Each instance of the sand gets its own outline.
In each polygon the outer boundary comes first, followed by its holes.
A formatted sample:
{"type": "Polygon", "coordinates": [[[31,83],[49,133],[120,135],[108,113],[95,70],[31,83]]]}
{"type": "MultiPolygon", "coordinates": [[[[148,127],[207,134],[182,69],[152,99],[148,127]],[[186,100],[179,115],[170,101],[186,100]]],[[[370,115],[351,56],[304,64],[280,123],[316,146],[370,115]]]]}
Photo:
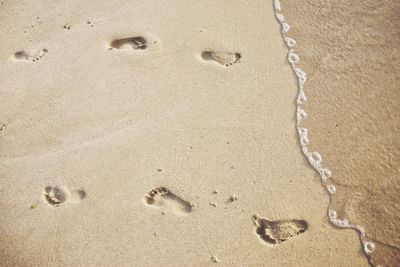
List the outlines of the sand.
{"type": "MultiPolygon", "coordinates": [[[[53,2],[1,1],[0,13],[2,44],[0,48],[0,91],[2,102],[0,109],[0,257],[2,266],[213,266],[350,266],[367,266],[368,262],[361,249],[356,231],[336,229],[326,217],[330,200],[317,175],[301,152],[295,126],[296,79],[287,60],[287,49],[282,39],[271,1],[236,2],[210,1],[86,1],[53,2]]],[[[312,139],[325,158],[327,148],[312,135],[312,139]]],[[[326,134],[321,124],[314,132],[322,140],[326,134]]],[[[336,160],[327,158],[336,174],[336,160]]]]}
{"type": "Polygon", "coordinates": [[[400,72],[400,31],[396,22],[399,18],[400,5],[399,1],[326,1],[320,2],[306,1],[282,1],[282,8],[291,27],[290,35],[297,40],[296,52],[301,58],[300,66],[309,74],[306,88],[308,100],[305,106],[308,116],[303,125],[309,129],[310,148],[320,152],[324,162],[333,173],[332,180],[338,191],[332,195],[331,209],[336,210],[339,218],[347,218],[350,222],[363,226],[366,232],[366,237],[377,245],[375,251],[368,255],[372,265],[399,266],[400,260],[400,199],[399,188],[400,166],[400,139],[398,134],[400,130],[400,96],[398,76],[400,72]]]}

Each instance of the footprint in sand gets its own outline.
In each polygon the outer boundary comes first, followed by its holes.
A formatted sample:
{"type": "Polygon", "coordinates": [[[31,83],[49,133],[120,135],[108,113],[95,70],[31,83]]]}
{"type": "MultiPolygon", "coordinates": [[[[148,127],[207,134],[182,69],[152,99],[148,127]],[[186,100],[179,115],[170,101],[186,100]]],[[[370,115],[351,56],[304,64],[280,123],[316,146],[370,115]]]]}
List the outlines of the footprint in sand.
{"type": "Polygon", "coordinates": [[[140,36],[137,36],[133,37],[118,39],[113,40],[110,44],[110,47],[116,49],[126,49],[141,50],[145,50],[147,47],[147,41],[144,37],[140,36]]]}
{"type": "Polygon", "coordinates": [[[214,61],[222,65],[226,66],[230,66],[234,64],[239,62],[241,58],[241,54],[236,52],[237,53],[218,51],[203,51],[201,54],[202,59],[208,61],[214,61]]]}
{"type": "Polygon", "coordinates": [[[281,243],[306,231],[308,227],[307,221],[294,219],[272,221],[262,218],[255,214],[252,219],[257,228],[256,229],[257,234],[259,235],[261,239],[268,243],[273,245],[281,243]]]}
{"type": "Polygon", "coordinates": [[[23,50],[15,52],[14,54],[14,58],[15,60],[26,61],[30,61],[34,62],[40,60],[48,51],[48,49],[44,48],[42,50],[30,53],[27,52],[23,50]]]}
{"type": "Polygon", "coordinates": [[[45,202],[51,206],[56,207],[60,206],[62,204],[67,202],[72,203],[78,203],[83,200],[86,196],[86,192],[83,190],[76,190],[70,191],[64,186],[46,186],[43,190],[43,197],[45,202]]]}
{"type": "Polygon", "coordinates": [[[171,210],[176,214],[181,215],[186,215],[193,210],[193,205],[189,202],[181,198],[170,191],[164,187],[160,187],[150,191],[144,198],[146,204],[161,208],[161,207],[165,207],[171,210]]]}

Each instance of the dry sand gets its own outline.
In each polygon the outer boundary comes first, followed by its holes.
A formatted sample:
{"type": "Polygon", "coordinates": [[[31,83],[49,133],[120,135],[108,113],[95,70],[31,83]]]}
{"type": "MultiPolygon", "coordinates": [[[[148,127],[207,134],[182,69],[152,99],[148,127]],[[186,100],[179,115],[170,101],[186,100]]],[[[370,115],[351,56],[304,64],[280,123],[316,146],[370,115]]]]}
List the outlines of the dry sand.
{"type": "Polygon", "coordinates": [[[309,129],[309,137],[312,150],[318,150],[327,166],[332,170],[333,175],[332,179],[337,187],[337,192],[332,195],[331,209],[336,210],[339,218],[347,218],[353,223],[363,226],[366,232],[366,236],[376,244],[376,250],[368,256],[372,265],[393,266],[400,266],[400,196],[399,192],[400,164],[400,89],[399,75],[400,71],[400,30],[398,22],[400,18],[400,1],[341,1],[291,1],[285,0],[281,2],[287,22],[291,25],[290,35],[297,40],[296,52],[301,58],[300,66],[309,74],[306,89],[308,100],[304,106],[309,116],[303,125],[309,129]]]}
{"type": "Polygon", "coordinates": [[[326,214],[329,198],[299,148],[294,115],[297,87],[295,78],[286,59],[287,49],[284,45],[271,3],[267,1],[235,2],[217,1],[70,1],[59,3],[49,1],[2,1],[0,8],[1,35],[0,58],[1,129],[0,144],[0,257],[2,266],[209,266],[217,263],[222,266],[350,266],[368,266],[367,261],[360,249],[359,239],[355,231],[335,229],[328,221],[326,214]],[[279,242],[273,245],[262,239],[257,233],[255,223],[261,228],[273,225],[277,227],[279,242]],[[145,38],[146,48],[139,37],[130,45],[118,40],[138,36],[145,38]],[[154,192],[149,191],[161,187],[167,187],[172,193],[154,192]]]}

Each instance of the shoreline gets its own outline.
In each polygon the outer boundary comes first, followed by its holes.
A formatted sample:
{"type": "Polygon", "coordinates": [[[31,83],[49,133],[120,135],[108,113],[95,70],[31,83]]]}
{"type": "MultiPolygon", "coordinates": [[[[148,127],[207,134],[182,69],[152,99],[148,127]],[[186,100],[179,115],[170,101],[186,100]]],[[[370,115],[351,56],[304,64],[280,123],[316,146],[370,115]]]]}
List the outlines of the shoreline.
{"type": "Polygon", "coordinates": [[[342,220],[347,219],[344,224],[360,224],[364,227],[358,229],[368,259],[371,265],[396,266],[400,249],[397,221],[400,211],[393,203],[397,203],[396,182],[399,173],[398,164],[400,157],[398,152],[399,140],[394,135],[400,128],[398,106],[398,82],[391,73],[397,73],[398,66],[394,63],[400,59],[400,52],[397,46],[398,29],[391,23],[396,14],[391,11],[400,8],[396,1],[390,1],[384,5],[367,0],[353,5],[341,0],[336,3],[316,5],[310,1],[286,4],[283,0],[285,16],[291,25],[291,36],[301,43],[296,52],[303,59],[299,64],[310,76],[307,82],[307,95],[310,99],[304,104],[309,116],[301,124],[310,129],[311,151],[317,150],[321,152],[325,162],[329,163],[332,175],[331,179],[337,190],[331,196],[330,209],[335,211],[334,215],[342,220]],[[309,27],[303,25],[315,25],[309,27]]]}
{"type": "MultiPolygon", "coordinates": [[[[336,193],[336,185],[328,178],[332,178],[332,172],[326,167],[322,165],[322,157],[319,152],[316,151],[310,152],[308,148],[309,139],[308,138],[308,129],[301,126],[302,120],[307,119],[308,116],[302,105],[308,100],[305,93],[305,84],[307,80],[307,74],[296,64],[300,62],[300,57],[295,53],[294,48],[296,44],[296,40],[286,35],[286,34],[290,35],[290,25],[285,20],[283,13],[281,13],[282,8],[281,7],[280,0],[274,0],[275,15],[281,26],[282,31],[281,32],[283,41],[286,43],[288,50],[288,61],[292,67],[293,73],[298,77],[298,95],[296,101],[297,105],[296,110],[296,127],[302,152],[309,162],[311,167],[318,173],[321,179],[321,185],[325,187],[331,201],[332,195],[336,193]]],[[[375,250],[375,243],[366,237],[366,234],[363,226],[354,224],[348,221],[348,219],[344,218],[339,219],[335,210],[331,209],[330,203],[327,208],[327,215],[331,223],[338,228],[347,229],[351,229],[357,232],[359,236],[362,249],[366,257],[375,250]]]]}

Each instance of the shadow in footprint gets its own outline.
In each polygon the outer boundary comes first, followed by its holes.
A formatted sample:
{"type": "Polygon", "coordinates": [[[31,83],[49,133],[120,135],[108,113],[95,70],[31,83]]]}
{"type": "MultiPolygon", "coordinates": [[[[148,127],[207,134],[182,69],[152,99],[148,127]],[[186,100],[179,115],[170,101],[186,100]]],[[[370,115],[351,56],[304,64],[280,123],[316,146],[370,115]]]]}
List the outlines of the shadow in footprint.
{"type": "Polygon", "coordinates": [[[173,211],[177,214],[181,215],[185,215],[191,212],[194,206],[189,202],[183,199],[170,191],[164,187],[160,187],[150,191],[145,197],[146,204],[151,205],[158,207],[167,207],[173,211]]]}
{"type": "Polygon", "coordinates": [[[214,61],[220,64],[225,66],[229,66],[234,64],[238,62],[241,58],[241,54],[239,53],[226,52],[210,51],[203,51],[201,54],[202,59],[208,61],[214,61]]]}
{"type": "Polygon", "coordinates": [[[68,202],[74,203],[78,203],[82,201],[86,196],[86,192],[83,190],[73,190],[72,192],[71,190],[70,196],[68,200],[68,202]]]}
{"type": "Polygon", "coordinates": [[[66,187],[60,186],[56,186],[54,187],[50,186],[46,186],[44,189],[43,195],[45,200],[49,205],[57,207],[58,206],[65,202],[68,198],[70,194],[70,193],[66,187]]]}
{"type": "Polygon", "coordinates": [[[256,231],[260,238],[266,242],[275,245],[283,242],[302,233],[303,233],[307,230],[308,226],[307,222],[303,220],[292,219],[286,220],[279,220],[273,221],[262,218],[255,214],[252,219],[257,228],[256,227],[256,231]]]}
{"type": "Polygon", "coordinates": [[[110,43],[111,48],[120,49],[126,49],[143,50],[147,48],[147,41],[144,37],[138,36],[134,37],[120,39],[116,39],[111,42],[111,45],[110,43]]]}
{"type": "Polygon", "coordinates": [[[20,60],[29,60],[29,55],[24,51],[17,51],[19,52],[15,52],[14,55],[15,59],[20,60]]]}
{"type": "Polygon", "coordinates": [[[23,50],[15,52],[14,55],[14,59],[16,60],[27,61],[31,60],[33,62],[37,61],[43,57],[48,51],[49,50],[45,48],[32,54],[27,52],[23,50]]]}
{"type": "Polygon", "coordinates": [[[64,186],[46,186],[43,191],[43,197],[45,202],[51,206],[56,207],[57,207],[66,202],[77,203],[83,200],[86,196],[86,192],[83,190],[76,190],[70,191],[64,186]]]}

